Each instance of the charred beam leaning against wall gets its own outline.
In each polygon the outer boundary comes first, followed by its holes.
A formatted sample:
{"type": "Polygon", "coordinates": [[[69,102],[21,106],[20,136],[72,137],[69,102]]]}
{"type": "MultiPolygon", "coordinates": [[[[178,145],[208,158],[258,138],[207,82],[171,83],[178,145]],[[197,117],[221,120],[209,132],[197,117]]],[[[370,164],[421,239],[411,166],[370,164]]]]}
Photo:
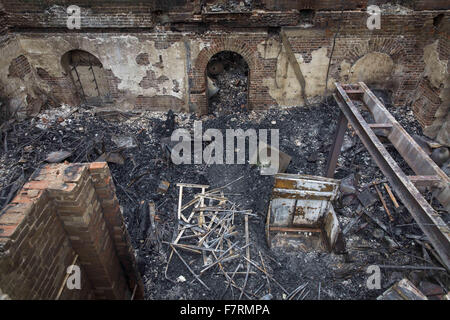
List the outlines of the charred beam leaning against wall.
{"type": "Polygon", "coordinates": [[[288,60],[292,67],[301,87],[301,91],[302,97],[305,102],[305,104],[307,103],[306,90],[306,82],[303,74],[296,58],[293,50],[289,40],[284,30],[282,28],[280,34],[282,41],[282,42],[286,52],[288,60]]]}
{"type": "Polygon", "coordinates": [[[428,156],[388,111],[385,107],[362,81],[355,85],[344,85],[336,82],[337,92],[334,97],[342,113],[340,119],[333,147],[330,153],[327,166],[327,177],[333,177],[347,122],[349,122],[381,170],[393,187],[396,193],[430,241],[438,253],[448,271],[450,268],[450,229],[439,215],[425,199],[416,187],[426,186],[432,189],[436,197],[448,211],[450,204],[450,179],[428,156]],[[387,137],[416,175],[412,176],[407,176],[391,156],[375,134],[374,130],[387,130],[387,137]],[[352,100],[361,102],[372,113],[375,123],[367,123],[352,100]]]}

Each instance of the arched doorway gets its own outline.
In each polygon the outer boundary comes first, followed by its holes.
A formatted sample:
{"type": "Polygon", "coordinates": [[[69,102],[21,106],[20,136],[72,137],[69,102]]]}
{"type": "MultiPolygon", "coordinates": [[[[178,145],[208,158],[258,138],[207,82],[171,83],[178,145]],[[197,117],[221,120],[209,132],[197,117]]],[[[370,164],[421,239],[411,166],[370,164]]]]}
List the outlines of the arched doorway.
{"type": "Polygon", "coordinates": [[[61,63],[65,71],[72,78],[74,85],[81,100],[88,104],[98,105],[111,100],[107,81],[102,64],[97,57],[88,52],[81,50],[72,50],[67,52],[62,56],[61,63]]]}
{"type": "Polygon", "coordinates": [[[230,51],[221,51],[211,57],[206,68],[206,80],[207,90],[206,90],[208,105],[208,113],[227,114],[244,111],[248,110],[249,84],[249,74],[250,70],[248,64],[240,54],[230,51]]]}

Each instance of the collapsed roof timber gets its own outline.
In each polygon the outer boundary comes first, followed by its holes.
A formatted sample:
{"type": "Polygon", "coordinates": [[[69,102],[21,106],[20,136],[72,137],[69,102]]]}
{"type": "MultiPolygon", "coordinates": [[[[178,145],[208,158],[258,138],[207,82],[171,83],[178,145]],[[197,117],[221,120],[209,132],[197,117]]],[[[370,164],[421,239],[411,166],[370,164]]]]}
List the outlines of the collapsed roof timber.
{"type": "Polygon", "coordinates": [[[103,1],[81,1],[69,11],[57,1],[0,0],[0,299],[278,299],[283,300],[332,299],[448,299],[450,258],[449,206],[450,202],[449,23],[448,1],[284,1],[262,0],[228,1],[130,1],[107,4],[103,1]],[[228,129],[248,135],[221,143],[228,129]],[[210,155],[198,161],[199,152],[210,155]],[[179,137],[186,139],[181,151],[179,137]]]}

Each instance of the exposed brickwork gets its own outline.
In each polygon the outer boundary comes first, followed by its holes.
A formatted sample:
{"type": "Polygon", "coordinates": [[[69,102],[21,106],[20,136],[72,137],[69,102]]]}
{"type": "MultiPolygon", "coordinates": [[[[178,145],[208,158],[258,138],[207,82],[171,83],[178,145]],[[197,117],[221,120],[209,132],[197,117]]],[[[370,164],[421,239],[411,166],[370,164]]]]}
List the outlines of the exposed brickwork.
{"type": "Polygon", "coordinates": [[[4,43],[9,39],[8,26],[6,18],[7,18],[7,15],[4,9],[4,6],[1,2],[0,5],[0,46],[4,43]]]}
{"type": "Polygon", "coordinates": [[[299,10],[309,9],[320,10],[338,10],[342,9],[347,10],[355,10],[367,7],[368,0],[348,0],[344,1],[328,0],[323,0],[319,1],[315,0],[263,0],[265,7],[270,10],[290,10],[294,9],[299,10]]]}
{"type": "MultiPolygon", "coordinates": [[[[331,72],[335,72],[341,60],[350,57],[352,62],[364,53],[371,51],[387,53],[397,64],[402,66],[401,72],[394,75],[395,83],[389,87],[393,94],[393,101],[395,105],[403,105],[411,103],[425,67],[423,59],[423,48],[428,44],[434,41],[439,36],[433,24],[433,19],[438,13],[425,11],[407,15],[383,15],[381,22],[383,27],[379,30],[368,31],[364,26],[367,14],[355,12],[347,12],[341,26],[341,31],[336,44],[336,51],[333,58],[335,65],[331,72]]],[[[316,13],[316,25],[323,26],[331,38],[340,20],[332,18],[331,13],[320,12],[316,13]]]]}
{"type": "MultiPolygon", "coordinates": [[[[24,189],[1,214],[0,219],[0,287],[13,299],[55,299],[66,275],[66,267],[72,264],[76,253],[72,248],[69,240],[57,216],[47,193],[39,189],[29,190],[24,189]]],[[[82,290],[69,291],[65,290],[65,297],[88,299],[93,298],[90,282],[82,277],[82,290]]]]}
{"type": "Polygon", "coordinates": [[[204,40],[209,41],[209,46],[205,47],[198,55],[194,65],[189,75],[190,91],[191,102],[196,103],[198,112],[207,112],[206,85],[206,67],[211,58],[216,54],[222,51],[232,51],[238,53],[244,58],[248,65],[250,70],[249,75],[249,108],[259,109],[263,109],[267,108],[271,105],[276,104],[268,94],[267,89],[263,85],[264,74],[266,61],[261,58],[258,53],[256,48],[258,44],[266,39],[268,36],[263,34],[245,35],[239,36],[224,36],[216,35],[204,40]]]}
{"type": "MultiPolygon", "coordinates": [[[[163,2],[151,1],[138,4],[134,1],[124,1],[109,3],[83,0],[77,3],[82,9],[82,30],[66,32],[67,13],[57,0],[41,2],[20,0],[16,1],[6,0],[3,15],[7,17],[6,22],[0,22],[0,33],[9,27],[18,37],[23,36],[27,39],[46,39],[50,31],[68,43],[64,50],[75,49],[94,51],[95,47],[84,48],[90,41],[101,46],[111,46],[93,53],[104,64],[107,86],[114,102],[145,110],[174,110],[207,112],[205,68],[210,58],[220,51],[229,50],[241,54],[249,65],[249,108],[259,110],[278,105],[277,88],[269,87],[267,79],[275,79],[279,74],[277,59],[261,57],[257,47],[272,37],[276,37],[281,27],[294,27],[299,29],[298,35],[288,37],[295,55],[300,55],[304,63],[311,63],[313,51],[323,48],[327,49],[327,57],[331,55],[334,34],[339,30],[329,75],[333,80],[346,81],[340,74],[341,65],[345,60],[350,66],[371,52],[384,53],[394,61],[394,72],[383,88],[392,91],[394,105],[408,105],[415,101],[416,91],[425,69],[423,54],[424,47],[439,39],[439,56],[442,61],[448,60],[449,45],[448,32],[437,25],[449,19],[448,1],[404,1],[400,2],[410,11],[382,14],[380,30],[369,30],[366,25],[368,16],[365,10],[368,4],[382,5],[391,1],[383,0],[372,1],[362,0],[337,1],[327,0],[262,0],[253,2],[252,11],[232,12],[205,12],[205,5],[215,1],[192,1],[176,0],[163,2]],[[121,44],[128,36],[136,38],[142,48],[129,59],[117,58],[118,63],[127,63],[120,68],[135,67],[134,62],[140,67],[126,79],[121,72],[113,73],[114,67],[105,65],[105,51],[122,49],[121,44]],[[168,70],[183,59],[187,77],[168,70]],[[180,48],[180,55],[169,54],[165,51],[175,47],[180,48]],[[108,41],[98,41],[108,32],[108,41]],[[34,32],[24,33],[31,28],[34,32]]],[[[38,70],[37,74],[50,88],[58,102],[77,104],[81,101],[71,78],[59,72],[43,72],[38,70]]],[[[419,109],[416,101],[415,108],[425,115],[425,105],[419,109]]],[[[429,114],[435,113],[435,106],[430,105],[429,114]]],[[[66,52],[59,52],[57,60],[66,52]]],[[[33,105],[37,100],[29,99],[33,105]]],[[[31,68],[42,67],[33,64],[31,68]]],[[[420,120],[427,123],[432,120],[420,120]]]]}
{"type": "Polygon", "coordinates": [[[150,64],[149,59],[148,53],[140,53],[136,58],[136,63],[139,65],[148,65],[150,64]]]}
{"type": "Polygon", "coordinates": [[[115,247],[117,255],[121,265],[124,270],[124,274],[128,282],[128,288],[136,288],[135,299],[143,299],[143,289],[140,275],[137,271],[136,263],[133,250],[128,232],[126,228],[116,195],[116,190],[107,164],[103,162],[90,163],[89,170],[93,184],[102,209],[104,218],[115,247]]]}
{"type": "Polygon", "coordinates": [[[143,298],[142,282],[136,268],[128,234],[121,215],[110,173],[106,163],[92,163],[94,164],[47,165],[35,172],[30,180],[0,215],[0,288],[13,299],[55,299],[63,286],[61,299],[129,299],[134,291],[136,300],[143,298]],[[72,264],[76,256],[79,256],[75,264],[81,266],[82,290],[69,290],[64,287],[64,280],[67,267],[72,264]]]}
{"type": "MultiPolygon", "coordinates": [[[[413,110],[416,117],[421,124],[424,130],[424,134],[432,138],[445,145],[450,145],[450,135],[449,131],[450,123],[449,109],[450,103],[450,96],[448,87],[450,79],[449,75],[450,65],[448,61],[450,54],[450,40],[449,36],[450,26],[448,15],[440,14],[434,16],[432,27],[426,35],[431,38],[427,44],[433,43],[437,40],[437,47],[438,59],[443,63],[447,63],[447,72],[439,84],[434,81],[433,85],[430,80],[431,74],[427,74],[425,79],[422,73],[419,77],[420,81],[414,91],[415,93],[413,101],[413,110]]],[[[432,69],[429,64],[428,70],[432,69]]]]}
{"type": "MultiPolygon", "coordinates": [[[[363,12],[345,12],[342,16],[339,12],[317,11],[314,18],[314,28],[300,32],[298,37],[291,36],[289,40],[295,53],[301,55],[305,63],[310,63],[312,51],[325,47],[330,56],[334,33],[337,31],[340,19],[341,26],[329,75],[340,80],[339,67],[343,59],[352,64],[369,52],[380,52],[389,55],[396,65],[402,65],[401,71],[393,76],[393,82],[385,85],[393,94],[393,100],[396,105],[404,105],[410,102],[424,69],[423,56],[423,47],[439,35],[432,23],[437,14],[433,12],[417,12],[411,15],[387,15],[382,17],[382,29],[370,31],[366,26],[367,13],[363,12]]],[[[138,96],[131,102],[137,109],[162,110],[169,108],[176,110],[193,110],[207,112],[205,69],[208,61],[215,54],[224,50],[234,51],[242,55],[249,65],[250,69],[249,108],[262,109],[278,105],[269,93],[269,88],[263,84],[266,78],[275,78],[277,67],[277,59],[263,59],[257,49],[258,44],[263,43],[271,37],[265,32],[254,32],[247,30],[241,30],[237,33],[226,27],[212,27],[216,31],[199,35],[189,33],[183,36],[178,33],[153,33],[144,35],[134,34],[140,41],[154,41],[155,46],[163,50],[184,41],[202,41],[205,45],[196,58],[188,62],[188,84],[187,100],[171,97],[170,89],[159,90],[159,85],[168,78],[156,78],[150,69],[140,82],[141,88],[155,88],[156,96],[138,96]]],[[[77,101],[76,92],[71,80],[67,77],[41,77],[48,81],[53,91],[63,102],[71,104],[77,101]]],[[[130,98],[130,93],[118,88],[122,80],[113,74],[111,70],[106,69],[105,74],[111,96],[115,99],[130,98]]],[[[143,52],[137,56],[136,60],[139,65],[146,65],[149,53],[143,52]]],[[[152,64],[151,69],[162,68],[174,61],[164,61],[152,64]]],[[[35,38],[45,37],[36,33],[35,38]]],[[[440,47],[444,48],[445,44],[442,40],[440,47]]],[[[441,49],[444,55],[446,49],[441,49]]]]}
{"type": "Polygon", "coordinates": [[[8,76],[11,77],[17,77],[21,79],[24,79],[25,75],[29,74],[31,71],[31,67],[27,59],[24,55],[20,55],[12,61],[9,67],[9,72],[8,76]]]}
{"type": "Polygon", "coordinates": [[[421,80],[417,89],[416,98],[413,104],[412,108],[414,113],[420,124],[424,127],[431,125],[434,121],[436,112],[441,104],[442,102],[439,96],[440,94],[440,90],[433,89],[428,80],[424,78],[421,80]]]}
{"type": "Polygon", "coordinates": [[[108,85],[109,91],[112,97],[116,99],[122,96],[123,94],[124,93],[119,90],[118,86],[121,81],[121,79],[120,79],[113,74],[111,70],[105,70],[105,75],[108,85]]]}
{"type": "MultiPolygon", "coordinates": [[[[153,27],[155,23],[155,13],[169,10],[174,13],[190,12],[191,14],[200,10],[199,4],[199,0],[167,0],[163,1],[157,0],[153,0],[141,2],[131,1],[114,1],[110,2],[100,1],[78,0],[76,5],[82,8],[81,13],[82,18],[81,23],[81,28],[100,28],[109,27],[116,28],[153,27]]],[[[66,9],[69,4],[59,1],[38,1],[16,0],[3,0],[4,4],[10,14],[9,20],[9,24],[20,28],[66,27],[67,15],[66,9]]]]}
{"type": "Polygon", "coordinates": [[[414,9],[417,10],[441,10],[439,9],[448,10],[449,8],[449,2],[446,0],[431,0],[433,1],[427,0],[416,0],[414,3],[414,9]]]}
{"type": "Polygon", "coordinates": [[[36,69],[36,73],[40,79],[45,81],[48,85],[50,87],[52,96],[60,102],[72,105],[77,105],[82,101],[69,74],[58,77],[52,76],[44,69],[39,67],[36,69]]]}
{"type": "Polygon", "coordinates": [[[142,88],[146,89],[151,87],[155,88],[159,93],[159,88],[158,84],[164,83],[164,82],[169,80],[170,79],[166,76],[162,75],[157,78],[155,76],[155,72],[152,70],[148,70],[146,75],[139,84],[142,88]]]}

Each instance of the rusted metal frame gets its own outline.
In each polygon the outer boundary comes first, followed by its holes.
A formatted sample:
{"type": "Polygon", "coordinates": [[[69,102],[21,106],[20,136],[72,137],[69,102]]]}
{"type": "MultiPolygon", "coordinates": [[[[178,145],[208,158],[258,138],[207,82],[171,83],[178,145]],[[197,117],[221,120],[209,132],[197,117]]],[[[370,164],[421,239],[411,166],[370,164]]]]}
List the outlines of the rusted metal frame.
{"type": "Polygon", "coordinates": [[[361,98],[372,114],[377,123],[390,124],[392,127],[387,137],[396,149],[414,172],[419,176],[436,176],[440,178],[440,182],[437,190],[435,190],[436,194],[436,199],[448,210],[450,210],[450,179],[436,164],[423,150],[389,112],[376,96],[370,90],[364,82],[359,82],[359,86],[364,92],[361,98]]]}
{"type": "Polygon", "coordinates": [[[98,94],[99,98],[101,96],[100,93],[98,85],[95,74],[93,68],[90,58],[90,55],[88,59],[89,61],[89,68],[91,71],[93,75],[93,82],[95,82],[96,87],[98,94]]]}
{"type": "Polygon", "coordinates": [[[75,64],[72,68],[72,72],[74,70],[77,76],[77,80],[80,86],[83,97],[84,102],[86,102],[86,96],[80,79],[79,74],[76,68],[76,66],[75,64]]]}
{"type": "Polygon", "coordinates": [[[450,270],[450,232],[448,227],[427,201],[423,197],[394,160],[364,119],[357,109],[340,84],[336,82],[336,86],[338,93],[334,97],[340,109],[345,115],[355,131],[373,158],[396,192],[396,193],[430,241],[433,246],[441,258],[447,270],[450,270]]]}
{"type": "Polygon", "coordinates": [[[338,158],[341,152],[341,149],[344,137],[347,127],[348,121],[346,117],[342,111],[341,111],[338,119],[337,128],[332,147],[330,153],[328,157],[326,168],[326,177],[333,178],[338,158]]]}

